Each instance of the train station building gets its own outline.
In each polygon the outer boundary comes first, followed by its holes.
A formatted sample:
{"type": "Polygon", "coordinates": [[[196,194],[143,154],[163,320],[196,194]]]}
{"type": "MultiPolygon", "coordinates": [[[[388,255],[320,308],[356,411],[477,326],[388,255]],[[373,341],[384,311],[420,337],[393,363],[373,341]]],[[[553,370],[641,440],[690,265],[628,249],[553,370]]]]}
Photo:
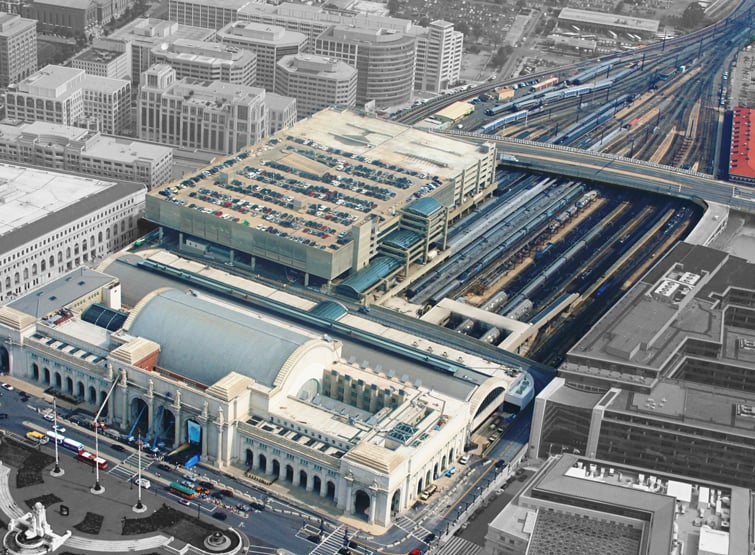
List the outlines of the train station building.
{"type": "Polygon", "coordinates": [[[145,218],[160,226],[164,237],[181,252],[201,257],[211,257],[254,273],[258,259],[304,275],[306,285],[312,276],[328,284],[342,278],[341,293],[358,298],[400,276],[407,277],[413,264],[428,260],[432,250],[446,248],[448,223],[492,194],[495,184],[495,145],[489,144],[476,145],[351,111],[327,109],[284,130],[262,143],[247,148],[147,195],[145,218]]]}
{"type": "Polygon", "coordinates": [[[5,372],[43,388],[93,415],[104,402],[102,417],[108,426],[128,436],[140,435],[148,445],[187,465],[193,457],[220,470],[231,465],[245,470],[248,479],[264,485],[282,480],[315,496],[323,504],[383,526],[412,506],[426,487],[456,464],[473,432],[495,414],[504,401],[521,406],[531,399],[531,378],[525,373],[364,318],[333,302],[317,303],[159,250],[143,257],[127,254],[111,264],[130,273],[126,286],[117,276],[86,269],[78,270],[0,308],[0,358],[5,372]],[[132,307],[122,303],[124,289],[149,289],[132,307]],[[177,278],[170,283],[157,274],[170,271],[177,278]],[[191,290],[179,282],[190,279],[191,290]]]}

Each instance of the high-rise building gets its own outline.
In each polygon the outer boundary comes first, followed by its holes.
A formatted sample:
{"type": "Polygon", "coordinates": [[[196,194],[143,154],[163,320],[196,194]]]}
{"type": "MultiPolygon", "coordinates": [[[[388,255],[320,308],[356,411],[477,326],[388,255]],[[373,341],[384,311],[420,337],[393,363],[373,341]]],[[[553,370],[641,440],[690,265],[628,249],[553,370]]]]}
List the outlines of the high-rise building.
{"type": "Polygon", "coordinates": [[[282,27],[241,21],[236,21],[225,26],[217,32],[217,39],[222,43],[254,52],[257,57],[257,79],[255,84],[269,91],[273,90],[277,68],[276,64],[284,56],[296,54],[305,51],[307,39],[304,34],[288,30],[282,27]]]}
{"type": "Polygon", "coordinates": [[[177,81],[175,69],[163,64],[156,64],[143,73],[139,94],[137,112],[137,129],[139,138],[170,145],[228,153],[256,143],[268,133],[267,112],[264,89],[215,81],[208,81],[185,78],[177,81]]]}
{"type": "Polygon", "coordinates": [[[386,29],[370,30],[357,29],[338,25],[330,28],[321,34],[315,41],[315,54],[339,59],[356,68],[358,72],[356,102],[360,107],[373,100],[377,107],[397,106],[411,102],[413,89],[416,52],[416,42],[415,37],[386,29]]]}
{"type": "Polygon", "coordinates": [[[37,70],[37,44],[36,21],[24,18],[17,15],[0,12],[0,87],[4,88],[11,84],[24,79],[37,70]]]}
{"type": "Polygon", "coordinates": [[[283,3],[279,5],[251,3],[239,9],[238,19],[268,25],[276,25],[308,35],[308,52],[315,52],[316,39],[329,28],[334,25],[340,25],[356,29],[377,31],[382,30],[392,31],[414,37],[417,44],[417,57],[415,67],[414,87],[418,90],[437,93],[459,80],[463,45],[463,34],[454,30],[452,24],[443,20],[434,21],[427,27],[415,25],[409,20],[384,16],[330,10],[319,6],[311,6],[304,4],[283,3]]]}
{"type": "Polygon", "coordinates": [[[0,164],[0,221],[4,222],[0,235],[0,302],[4,302],[52,280],[80,266],[118,250],[137,237],[137,221],[143,212],[146,189],[143,184],[128,182],[117,182],[64,174],[47,170],[0,164]]]}
{"type": "Polygon", "coordinates": [[[463,50],[463,34],[455,30],[453,24],[446,21],[438,20],[432,22],[425,28],[415,26],[412,30],[417,30],[417,56],[415,74],[415,89],[421,91],[438,92],[448,88],[459,80],[463,50]]]}
{"type": "Polygon", "coordinates": [[[257,72],[257,59],[255,53],[226,44],[185,39],[177,39],[171,42],[160,44],[152,49],[151,58],[154,64],[164,64],[169,65],[175,69],[177,78],[191,78],[205,80],[222,81],[227,83],[250,86],[255,84],[257,72]]]}
{"type": "Polygon", "coordinates": [[[14,125],[0,124],[0,159],[13,163],[38,166],[81,174],[90,174],[109,179],[132,181],[142,183],[151,188],[171,179],[173,163],[173,148],[106,136],[98,132],[78,127],[71,127],[38,121],[31,123],[22,123],[14,125]]]}
{"type": "Polygon", "coordinates": [[[70,126],[82,126],[97,129],[109,134],[121,134],[128,125],[131,86],[129,81],[88,75],[83,70],[61,66],[49,65],[14,86],[10,87],[6,97],[6,115],[9,120],[30,121],[45,121],[70,126]]]}
{"type": "Polygon", "coordinates": [[[210,29],[183,25],[172,21],[150,18],[137,18],[112,33],[109,38],[113,40],[118,40],[130,44],[132,65],[131,72],[132,83],[138,83],[142,73],[154,63],[151,58],[151,50],[157,46],[169,43],[180,38],[198,41],[212,41],[215,37],[215,31],[210,29]]]}
{"type": "Polygon", "coordinates": [[[275,91],[280,94],[297,98],[298,117],[305,117],[330,106],[351,108],[356,105],[357,73],[355,68],[340,60],[311,54],[297,54],[283,57],[278,63],[278,71],[276,72],[275,91]]]}
{"type": "Polygon", "coordinates": [[[265,92],[265,102],[267,109],[267,118],[269,130],[269,134],[273,134],[283,129],[292,127],[296,123],[298,111],[297,99],[291,96],[278,94],[270,92],[265,92]]]}

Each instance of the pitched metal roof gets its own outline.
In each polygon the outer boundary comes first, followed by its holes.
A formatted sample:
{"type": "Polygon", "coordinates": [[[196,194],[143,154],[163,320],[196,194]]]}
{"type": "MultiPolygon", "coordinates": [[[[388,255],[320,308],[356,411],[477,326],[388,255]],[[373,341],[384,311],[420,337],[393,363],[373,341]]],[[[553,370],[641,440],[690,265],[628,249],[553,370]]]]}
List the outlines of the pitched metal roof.
{"type": "Polygon", "coordinates": [[[419,234],[413,231],[405,229],[398,229],[387,235],[383,241],[383,244],[399,249],[407,249],[414,245],[422,240],[422,236],[419,234]]]}
{"type": "Polygon", "coordinates": [[[343,316],[348,313],[348,309],[340,303],[333,301],[325,301],[318,304],[308,311],[311,313],[322,318],[337,321],[343,316]]]}
{"type": "Polygon", "coordinates": [[[438,210],[442,209],[443,207],[439,201],[432,197],[423,197],[413,202],[404,208],[404,211],[418,214],[424,216],[429,216],[438,210]]]}
{"type": "Polygon", "coordinates": [[[134,320],[129,325],[129,333],[160,343],[161,351],[157,362],[159,366],[200,383],[210,386],[230,372],[236,372],[269,387],[273,387],[275,379],[283,365],[293,352],[311,338],[278,324],[270,319],[239,311],[172,289],[157,293],[133,314],[134,320]]]}
{"type": "Polygon", "coordinates": [[[397,259],[385,256],[376,257],[376,258],[365,267],[347,278],[336,287],[337,291],[350,297],[359,298],[361,294],[377,283],[382,279],[389,275],[401,266],[401,262],[397,259]]]}

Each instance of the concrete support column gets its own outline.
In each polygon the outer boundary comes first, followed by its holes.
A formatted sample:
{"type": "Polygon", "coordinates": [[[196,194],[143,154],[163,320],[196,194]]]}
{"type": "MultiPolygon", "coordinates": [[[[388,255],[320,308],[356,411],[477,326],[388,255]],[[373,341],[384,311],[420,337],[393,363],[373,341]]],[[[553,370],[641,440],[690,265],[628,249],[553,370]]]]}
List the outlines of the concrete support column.
{"type": "Polygon", "coordinates": [[[339,499],[340,497],[342,511],[343,509],[346,514],[352,514],[353,512],[352,492],[354,479],[350,471],[344,478],[346,486],[344,494],[341,497],[340,495],[335,498],[339,499]]]}
{"type": "Polygon", "coordinates": [[[309,286],[309,273],[307,272],[305,272],[304,277],[304,283],[305,287],[309,286]]]}
{"type": "Polygon", "coordinates": [[[117,386],[117,390],[121,401],[121,412],[120,419],[122,431],[128,430],[129,423],[128,404],[128,390],[127,375],[125,370],[121,368],[119,381],[117,386]]]}
{"type": "Polygon", "coordinates": [[[378,499],[379,498],[377,484],[373,483],[370,487],[370,501],[368,523],[370,524],[374,524],[376,514],[378,499]]]}
{"type": "Polygon", "coordinates": [[[327,480],[326,480],[321,477],[320,488],[320,497],[326,497],[327,493],[327,480]]]}
{"type": "MultiPolygon", "coordinates": [[[[179,232],[178,245],[178,249],[179,251],[183,250],[184,242],[184,236],[183,232],[179,232]]],[[[162,233],[162,228],[160,228],[161,230],[162,233]]]]}
{"type": "Polygon", "coordinates": [[[251,256],[250,265],[251,271],[255,271],[256,265],[256,258],[255,256],[251,256]]]}

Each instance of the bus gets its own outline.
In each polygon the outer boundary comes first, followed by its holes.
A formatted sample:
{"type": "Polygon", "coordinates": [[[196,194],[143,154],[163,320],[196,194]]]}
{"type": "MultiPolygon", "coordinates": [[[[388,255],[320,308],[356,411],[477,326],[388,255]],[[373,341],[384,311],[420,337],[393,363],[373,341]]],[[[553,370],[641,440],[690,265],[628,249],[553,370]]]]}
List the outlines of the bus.
{"type": "Polygon", "coordinates": [[[62,446],[67,449],[77,453],[84,450],[84,445],[77,441],[73,440],[69,438],[64,438],[62,441],[62,446]]]}
{"type": "Polygon", "coordinates": [[[48,443],[49,439],[43,434],[37,431],[33,430],[29,431],[25,434],[27,439],[39,444],[44,444],[48,443]]]}
{"type": "Polygon", "coordinates": [[[169,490],[174,493],[186,499],[192,499],[196,496],[196,492],[192,489],[188,487],[182,485],[176,482],[171,482],[169,486],[169,490]]]}
{"type": "Polygon", "coordinates": [[[79,452],[77,458],[81,461],[93,466],[96,464],[100,470],[106,470],[108,466],[108,461],[101,457],[97,457],[90,452],[83,450],[79,452]]]}
{"type": "Polygon", "coordinates": [[[52,430],[48,431],[45,434],[48,439],[52,441],[56,441],[58,444],[62,444],[63,442],[66,438],[62,435],[52,430]]]}

